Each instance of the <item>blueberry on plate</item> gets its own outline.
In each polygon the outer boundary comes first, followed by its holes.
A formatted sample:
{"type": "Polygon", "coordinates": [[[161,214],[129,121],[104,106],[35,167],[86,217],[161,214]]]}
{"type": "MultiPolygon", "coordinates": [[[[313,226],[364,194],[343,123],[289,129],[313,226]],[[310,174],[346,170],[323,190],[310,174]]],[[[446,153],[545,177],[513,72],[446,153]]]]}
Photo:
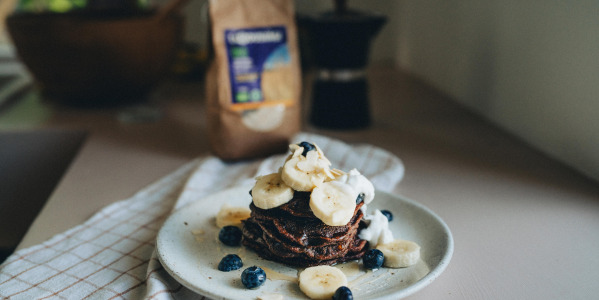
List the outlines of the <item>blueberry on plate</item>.
{"type": "Polygon", "coordinates": [[[229,225],[222,228],[219,233],[219,240],[224,244],[228,246],[239,246],[241,242],[242,236],[242,232],[240,228],[236,226],[229,225]]]}
{"type": "Polygon", "coordinates": [[[261,268],[256,266],[251,267],[247,268],[242,272],[241,277],[242,284],[249,289],[255,289],[261,286],[266,280],[266,275],[265,271],[261,268]]]}
{"type": "Polygon", "coordinates": [[[364,267],[367,269],[376,269],[380,268],[383,264],[384,260],[384,255],[380,250],[376,249],[371,249],[366,252],[362,258],[364,267]]]}
{"type": "Polygon", "coordinates": [[[306,156],[308,152],[314,150],[315,148],[315,146],[308,142],[304,141],[298,144],[301,147],[303,147],[303,150],[302,155],[305,156],[306,156]]]}
{"type": "Polygon", "coordinates": [[[238,255],[234,254],[229,254],[224,257],[221,260],[218,266],[218,270],[222,271],[227,272],[240,269],[243,265],[243,263],[241,259],[238,255]]]}
{"type": "Polygon", "coordinates": [[[388,210],[381,210],[381,213],[386,216],[389,222],[393,220],[393,214],[388,210]]]}
{"type": "Polygon", "coordinates": [[[353,300],[353,295],[351,291],[348,287],[344,286],[340,286],[335,292],[332,298],[334,300],[353,300]]]}

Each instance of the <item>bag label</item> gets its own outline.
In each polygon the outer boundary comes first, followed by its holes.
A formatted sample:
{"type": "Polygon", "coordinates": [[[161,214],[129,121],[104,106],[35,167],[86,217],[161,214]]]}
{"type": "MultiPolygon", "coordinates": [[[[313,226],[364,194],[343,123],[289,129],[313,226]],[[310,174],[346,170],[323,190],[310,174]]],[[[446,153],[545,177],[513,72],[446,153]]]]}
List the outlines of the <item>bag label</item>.
{"type": "Polygon", "coordinates": [[[288,105],[292,103],[293,92],[289,91],[289,82],[284,82],[289,76],[291,61],[287,44],[287,34],[285,26],[274,26],[225,30],[225,40],[232,97],[231,101],[233,110],[247,110],[267,106],[283,104],[288,105]]]}

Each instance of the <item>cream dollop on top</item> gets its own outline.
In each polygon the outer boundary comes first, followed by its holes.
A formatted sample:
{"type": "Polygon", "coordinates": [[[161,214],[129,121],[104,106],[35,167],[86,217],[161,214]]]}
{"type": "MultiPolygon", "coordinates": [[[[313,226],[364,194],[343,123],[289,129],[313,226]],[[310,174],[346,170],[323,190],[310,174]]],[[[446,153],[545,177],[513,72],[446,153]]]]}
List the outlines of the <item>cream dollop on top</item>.
{"type": "Polygon", "coordinates": [[[371,203],[374,198],[375,194],[375,190],[373,184],[355,168],[346,173],[342,174],[342,175],[335,178],[335,181],[342,183],[345,189],[352,194],[357,198],[359,194],[364,194],[364,204],[365,204],[362,208],[365,213],[365,206],[370,203],[371,203]]]}
{"type": "Polygon", "coordinates": [[[366,214],[366,206],[373,201],[375,194],[375,190],[373,185],[368,179],[355,169],[353,169],[348,172],[336,178],[335,181],[343,183],[344,188],[352,192],[356,199],[360,193],[364,194],[364,204],[361,209],[365,215],[363,219],[368,225],[368,227],[361,230],[358,237],[369,242],[371,248],[373,248],[380,244],[388,243],[394,240],[393,234],[389,227],[389,222],[387,218],[379,209],[370,214],[366,214]]]}
{"type": "Polygon", "coordinates": [[[362,229],[358,235],[359,238],[363,240],[368,240],[370,248],[374,248],[378,245],[388,243],[394,240],[393,234],[389,228],[389,222],[386,216],[382,214],[381,210],[375,210],[372,214],[364,216],[364,220],[369,223],[367,228],[362,229]]]}
{"type": "MultiPolygon", "coordinates": [[[[292,144],[288,146],[291,153],[286,159],[279,173],[282,181],[294,191],[311,192],[310,201],[311,208],[317,217],[326,224],[333,223],[337,223],[330,220],[340,213],[351,210],[352,216],[355,208],[356,201],[360,194],[364,195],[363,199],[364,203],[361,211],[365,212],[366,205],[370,203],[374,198],[375,190],[371,182],[356,169],[353,169],[347,172],[331,168],[331,163],[326,157],[321,149],[315,144],[311,144],[315,147],[309,151],[304,152],[305,149],[299,144],[292,144]],[[344,201],[338,201],[330,200],[336,197],[342,197],[344,201]],[[323,193],[313,193],[317,188],[323,193]],[[341,193],[337,193],[333,190],[338,189],[341,193]],[[330,192],[336,196],[329,195],[330,192]]],[[[268,193],[273,192],[269,190],[268,193]]]]}

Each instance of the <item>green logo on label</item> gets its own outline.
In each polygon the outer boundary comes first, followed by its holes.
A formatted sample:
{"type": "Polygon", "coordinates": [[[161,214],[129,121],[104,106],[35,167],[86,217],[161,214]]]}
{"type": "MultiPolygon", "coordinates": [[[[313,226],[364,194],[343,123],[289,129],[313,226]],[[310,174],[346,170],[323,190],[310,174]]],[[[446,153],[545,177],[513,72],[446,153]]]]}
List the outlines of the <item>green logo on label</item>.
{"type": "Polygon", "coordinates": [[[236,101],[239,102],[247,102],[249,100],[249,96],[247,92],[238,92],[236,95],[236,101]]]}
{"type": "Polygon", "coordinates": [[[231,53],[233,57],[247,57],[248,55],[248,49],[245,47],[235,47],[231,49],[231,53]]]}
{"type": "Polygon", "coordinates": [[[260,101],[262,98],[261,90],[259,89],[253,89],[250,94],[250,97],[251,101],[260,101]]]}

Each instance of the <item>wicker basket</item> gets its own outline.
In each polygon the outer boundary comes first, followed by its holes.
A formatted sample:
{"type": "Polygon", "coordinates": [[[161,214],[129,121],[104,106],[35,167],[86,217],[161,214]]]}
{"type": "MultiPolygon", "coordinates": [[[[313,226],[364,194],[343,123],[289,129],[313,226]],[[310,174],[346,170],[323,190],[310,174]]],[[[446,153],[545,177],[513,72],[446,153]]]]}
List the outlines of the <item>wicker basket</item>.
{"type": "Polygon", "coordinates": [[[148,94],[167,74],[176,52],[182,41],[183,25],[183,17],[175,11],[166,12],[157,12],[123,16],[110,16],[75,13],[13,14],[7,18],[7,27],[20,58],[32,74],[45,98],[70,105],[91,107],[123,104],[144,101],[148,94]]]}

